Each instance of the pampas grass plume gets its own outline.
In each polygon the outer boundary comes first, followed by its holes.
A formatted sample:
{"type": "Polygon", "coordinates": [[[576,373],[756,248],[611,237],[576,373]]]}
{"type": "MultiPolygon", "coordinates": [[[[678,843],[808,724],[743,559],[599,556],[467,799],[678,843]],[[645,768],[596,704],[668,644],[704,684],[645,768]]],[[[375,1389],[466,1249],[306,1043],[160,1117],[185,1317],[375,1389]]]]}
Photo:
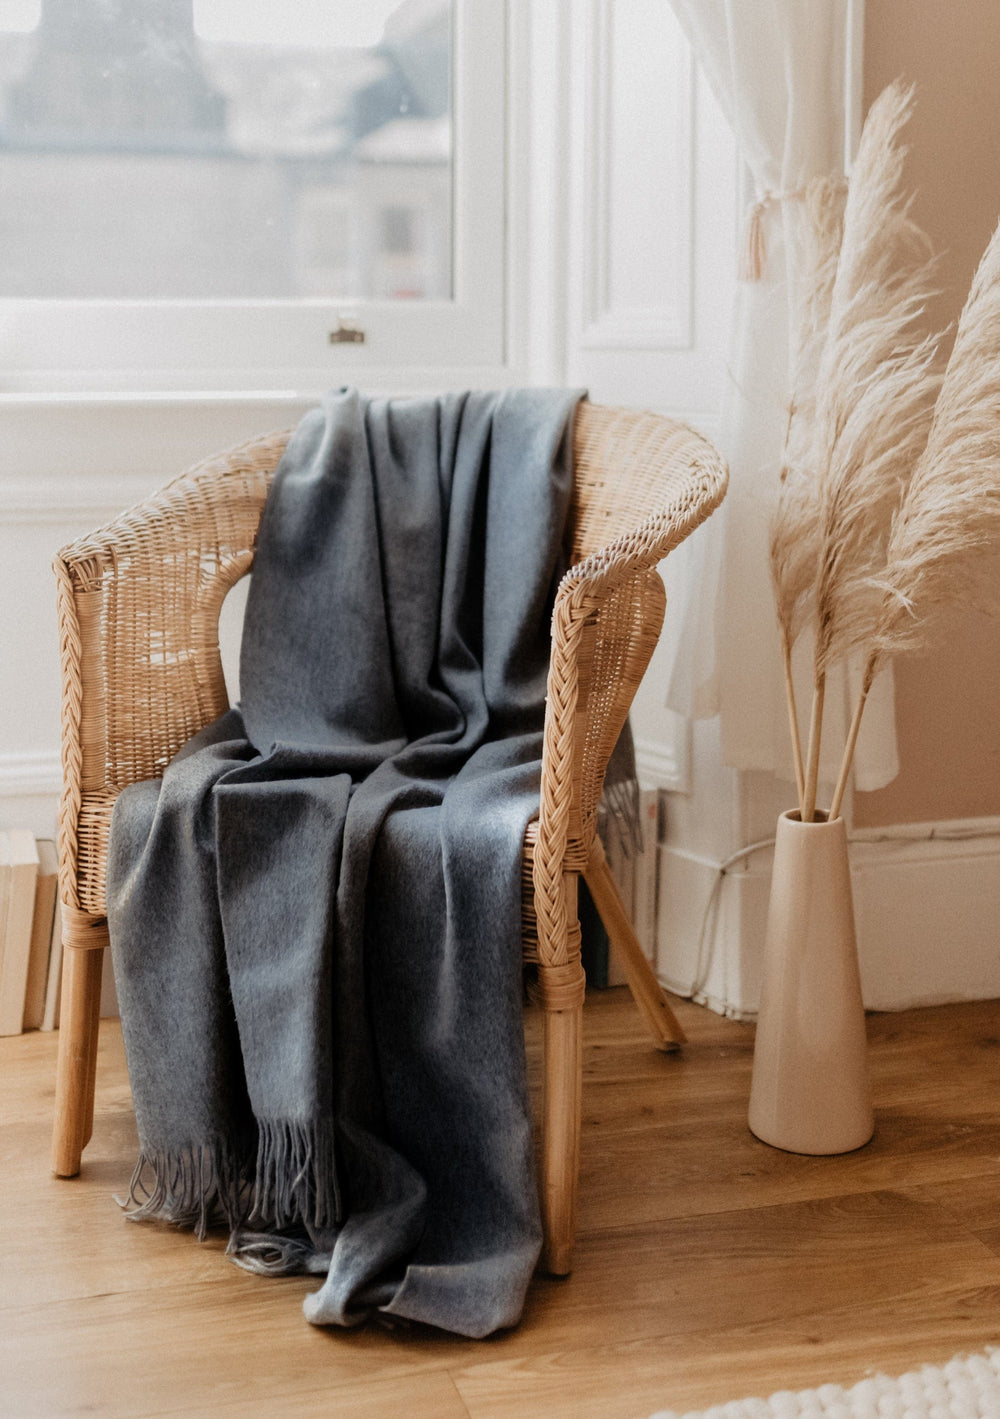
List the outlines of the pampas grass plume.
{"type": "Polygon", "coordinates": [[[962,314],[925,449],[892,524],[884,572],[872,584],[882,597],[870,651],[877,663],[889,655],[922,646],[939,614],[950,606],[995,599],[995,589],[983,585],[984,554],[996,549],[1000,535],[1000,230],[998,226],[980,264],[962,314]]]}
{"type": "Polygon", "coordinates": [[[884,568],[870,583],[879,600],[869,636],[861,690],[830,811],[838,813],[847,782],[867,695],[879,667],[889,655],[923,646],[941,612],[957,604],[996,603],[996,589],[983,580],[993,570],[988,557],[1000,544],[1000,230],[998,226],[981,261],[962,312],[925,447],[892,522],[884,568]]]}
{"type": "Polygon", "coordinates": [[[839,241],[839,222],[813,220],[815,237],[798,355],[793,364],[793,396],[778,505],[772,526],[770,552],[803,819],[812,820],[815,804],[826,672],[870,636],[879,596],[871,580],[882,563],[892,515],[926,439],[937,381],[935,337],[921,337],[917,322],[934,290],[934,264],[927,238],[912,220],[902,183],[905,153],[898,136],[912,109],[912,91],[898,82],[881,93],[868,114],[850,180],[839,241]],[[814,692],[807,764],[802,765],[790,667],[792,646],[806,623],[815,629],[814,692]]]}

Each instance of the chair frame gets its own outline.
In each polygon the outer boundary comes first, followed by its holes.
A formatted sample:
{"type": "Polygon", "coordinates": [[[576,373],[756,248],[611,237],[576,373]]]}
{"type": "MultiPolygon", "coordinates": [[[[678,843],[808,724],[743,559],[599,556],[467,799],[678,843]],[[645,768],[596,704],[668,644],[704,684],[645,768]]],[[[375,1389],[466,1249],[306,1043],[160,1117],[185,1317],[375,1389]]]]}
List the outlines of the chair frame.
{"type": "MultiPolygon", "coordinates": [[[[583,972],[576,898],[582,872],[658,1048],[673,1049],[684,1038],[627,920],[595,830],[606,764],[658,639],[666,602],[656,565],[720,504],[728,482],[725,464],[714,448],[695,431],[662,416],[583,403],[573,424],[574,479],[569,538],[574,563],[559,585],[553,612],[539,814],[524,839],[523,950],[545,1021],[540,1193],[545,1237],[543,1264],[554,1275],[570,1272],[574,1239],[581,1113],[583,972]]],[[[100,530],[67,546],[56,557],[63,692],[62,717],[63,792],[59,820],[59,874],[64,954],[52,1167],[57,1176],[75,1176],[92,1131],[103,949],[108,944],[104,879],[111,812],[119,792],[132,782],[159,776],[182,743],[229,706],[218,645],[219,612],[229,589],[252,568],[258,526],[268,488],[289,434],[267,435],[198,465],[100,530]]]]}

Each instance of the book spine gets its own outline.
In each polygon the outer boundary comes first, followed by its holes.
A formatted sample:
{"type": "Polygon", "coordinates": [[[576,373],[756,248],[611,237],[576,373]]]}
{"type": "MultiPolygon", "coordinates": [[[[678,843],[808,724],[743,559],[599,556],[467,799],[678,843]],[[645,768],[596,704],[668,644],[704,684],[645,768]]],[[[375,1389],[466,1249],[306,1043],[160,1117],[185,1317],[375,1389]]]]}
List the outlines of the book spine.
{"type": "MultiPolygon", "coordinates": [[[[636,850],[634,844],[626,850],[619,832],[613,830],[609,833],[605,848],[610,872],[618,888],[622,903],[630,921],[634,921],[634,897],[636,850]]],[[[626,985],[627,979],[614,951],[610,951],[608,960],[607,981],[608,986],[626,985]]]]}
{"type": "Polygon", "coordinates": [[[61,986],[63,948],[62,943],[62,928],[60,903],[57,896],[54,913],[44,1011],[40,1028],[44,1031],[51,1031],[58,1028],[61,986]]]}
{"type": "Polygon", "coordinates": [[[39,862],[33,834],[20,830],[13,830],[7,835],[9,841],[10,885],[2,963],[0,967],[0,1036],[21,1034],[30,954],[36,883],[39,862]]]}
{"type": "Polygon", "coordinates": [[[25,995],[23,1026],[24,1030],[40,1028],[44,1014],[57,890],[57,861],[55,845],[51,840],[40,840],[37,845],[39,864],[35,893],[28,972],[25,995]]]}
{"type": "Polygon", "coordinates": [[[7,977],[8,957],[8,930],[13,882],[13,866],[11,858],[11,844],[9,832],[0,831],[0,1001],[3,1001],[3,984],[7,977]]]}
{"type": "Polygon", "coordinates": [[[645,954],[653,965],[656,960],[656,913],[657,909],[659,792],[655,789],[642,789],[640,793],[640,820],[642,827],[643,850],[636,860],[634,884],[634,911],[633,922],[636,935],[645,954]]]}

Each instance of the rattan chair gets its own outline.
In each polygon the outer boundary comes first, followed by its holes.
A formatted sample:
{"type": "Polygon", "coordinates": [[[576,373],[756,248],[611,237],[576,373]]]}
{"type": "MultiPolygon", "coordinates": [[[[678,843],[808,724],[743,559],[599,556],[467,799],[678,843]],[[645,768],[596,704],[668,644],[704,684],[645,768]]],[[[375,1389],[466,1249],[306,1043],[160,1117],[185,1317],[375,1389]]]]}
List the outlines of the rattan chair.
{"type": "MultiPolygon", "coordinates": [[[[689,429],[661,416],[581,404],[574,427],[574,487],[570,531],[573,566],[561,583],[554,608],[539,817],[525,835],[523,883],[524,956],[545,1015],[541,1177],[546,1269],[557,1275],[569,1272],[574,1238],[582,1079],[581,1027],[584,985],[576,904],[578,874],[583,873],[658,1047],[671,1049],[684,1038],[628,924],[595,832],[605,768],[659,634],[666,600],[656,565],[718,506],[726,486],[726,466],[711,445],[689,429]]],[[[105,869],[110,816],[118,793],[130,783],[159,776],[180,745],[228,706],[218,644],[219,612],[228,590],[251,569],[261,508],[288,434],[264,437],[200,464],[99,531],[64,548],[56,560],[63,681],[63,794],[60,813],[60,882],[65,950],[56,1098],[53,1168],[57,1176],[75,1176],[92,1129],[101,971],[106,944],[105,869]]]]}

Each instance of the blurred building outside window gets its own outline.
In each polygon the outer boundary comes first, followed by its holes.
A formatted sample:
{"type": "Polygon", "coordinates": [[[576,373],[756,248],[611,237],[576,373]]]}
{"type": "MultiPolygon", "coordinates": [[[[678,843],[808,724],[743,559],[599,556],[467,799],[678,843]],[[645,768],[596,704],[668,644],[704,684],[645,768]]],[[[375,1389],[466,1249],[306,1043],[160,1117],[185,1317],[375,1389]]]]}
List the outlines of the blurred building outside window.
{"type": "Polygon", "coordinates": [[[0,297],[136,299],[448,299],[451,295],[451,0],[298,0],[294,7],[206,0],[16,0],[0,5],[0,240],[0,297]]]}

